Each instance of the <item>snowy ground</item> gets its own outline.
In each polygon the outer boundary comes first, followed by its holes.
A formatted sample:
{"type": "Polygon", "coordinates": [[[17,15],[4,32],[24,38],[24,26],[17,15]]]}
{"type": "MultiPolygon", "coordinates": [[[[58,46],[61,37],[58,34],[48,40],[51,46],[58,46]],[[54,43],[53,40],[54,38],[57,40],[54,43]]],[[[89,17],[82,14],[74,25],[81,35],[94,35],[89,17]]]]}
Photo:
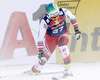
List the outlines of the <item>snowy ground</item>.
{"type": "MultiPolygon", "coordinates": [[[[5,66],[0,66],[0,76],[5,76],[5,75],[8,77],[4,77],[0,78],[0,80],[52,80],[51,78],[55,76],[57,76],[57,73],[56,75],[52,74],[54,75],[42,75],[34,76],[24,75],[20,75],[20,73],[24,73],[23,72],[28,70],[32,68],[30,67],[34,66],[32,65],[27,64],[29,65],[19,65],[5,66]]],[[[98,63],[72,63],[72,69],[74,76],[72,77],[67,78],[67,80],[100,80],[100,62],[96,62],[98,63]]],[[[63,69],[63,64],[47,64],[43,67],[45,68],[41,71],[44,72],[49,72],[62,71],[63,69]]]]}

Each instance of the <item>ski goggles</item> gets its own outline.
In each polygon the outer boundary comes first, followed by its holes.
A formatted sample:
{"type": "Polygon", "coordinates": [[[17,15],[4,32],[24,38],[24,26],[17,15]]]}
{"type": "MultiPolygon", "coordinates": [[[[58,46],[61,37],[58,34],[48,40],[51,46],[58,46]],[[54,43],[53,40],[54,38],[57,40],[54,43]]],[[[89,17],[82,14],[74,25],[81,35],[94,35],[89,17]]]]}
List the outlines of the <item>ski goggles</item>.
{"type": "Polygon", "coordinates": [[[53,20],[58,18],[60,14],[61,13],[57,14],[56,16],[51,16],[50,18],[53,20]]]}

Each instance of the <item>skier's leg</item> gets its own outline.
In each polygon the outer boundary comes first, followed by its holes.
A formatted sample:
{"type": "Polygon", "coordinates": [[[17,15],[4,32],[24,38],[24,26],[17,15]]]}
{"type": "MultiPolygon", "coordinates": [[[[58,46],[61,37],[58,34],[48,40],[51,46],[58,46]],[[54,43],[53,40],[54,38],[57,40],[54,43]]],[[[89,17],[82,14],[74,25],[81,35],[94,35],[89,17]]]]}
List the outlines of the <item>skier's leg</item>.
{"type": "Polygon", "coordinates": [[[35,64],[32,68],[33,73],[38,74],[36,73],[40,72],[43,67],[43,66],[48,60],[52,54],[55,49],[57,45],[57,41],[55,41],[59,39],[56,37],[52,37],[46,34],[45,36],[45,40],[43,48],[43,54],[41,55],[39,55],[39,59],[38,63],[35,64]],[[45,59],[45,62],[41,61],[42,58],[45,59]]]}
{"type": "MultiPolygon", "coordinates": [[[[45,46],[44,44],[43,48],[43,52],[42,50],[41,53],[38,54],[38,61],[32,68],[32,70],[33,74],[37,75],[39,72],[40,74],[40,72],[43,67],[44,64],[45,66],[45,64],[48,60],[51,55],[50,53],[45,46]]],[[[39,50],[39,49],[38,48],[38,50],[39,50]]]]}
{"type": "Polygon", "coordinates": [[[59,46],[61,53],[63,57],[64,65],[64,75],[72,75],[71,68],[70,70],[71,65],[71,61],[68,47],[67,46],[67,45],[69,41],[69,37],[66,35],[62,35],[59,39],[59,46]]]}

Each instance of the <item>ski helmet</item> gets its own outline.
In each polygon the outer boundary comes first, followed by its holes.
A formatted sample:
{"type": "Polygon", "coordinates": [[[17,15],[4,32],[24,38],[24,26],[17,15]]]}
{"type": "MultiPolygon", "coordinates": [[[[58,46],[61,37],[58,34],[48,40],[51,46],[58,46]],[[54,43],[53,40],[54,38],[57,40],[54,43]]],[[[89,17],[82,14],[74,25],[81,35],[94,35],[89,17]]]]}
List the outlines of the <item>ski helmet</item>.
{"type": "Polygon", "coordinates": [[[51,3],[46,6],[46,10],[47,14],[51,17],[53,17],[59,14],[59,9],[57,5],[53,3],[51,3]]]}

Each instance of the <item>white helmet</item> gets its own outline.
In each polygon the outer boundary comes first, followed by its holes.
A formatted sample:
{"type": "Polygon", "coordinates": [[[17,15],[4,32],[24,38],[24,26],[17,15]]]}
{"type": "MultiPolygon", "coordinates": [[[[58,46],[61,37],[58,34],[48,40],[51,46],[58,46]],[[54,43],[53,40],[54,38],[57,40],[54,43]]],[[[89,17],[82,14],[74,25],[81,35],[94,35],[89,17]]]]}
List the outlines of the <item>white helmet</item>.
{"type": "Polygon", "coordinates": [[[46,10],[47,14],[51,17],[57,16],[59,13],[59,8],[56,4],[52,3],[51,3],[46,6],[46,10]]]}

